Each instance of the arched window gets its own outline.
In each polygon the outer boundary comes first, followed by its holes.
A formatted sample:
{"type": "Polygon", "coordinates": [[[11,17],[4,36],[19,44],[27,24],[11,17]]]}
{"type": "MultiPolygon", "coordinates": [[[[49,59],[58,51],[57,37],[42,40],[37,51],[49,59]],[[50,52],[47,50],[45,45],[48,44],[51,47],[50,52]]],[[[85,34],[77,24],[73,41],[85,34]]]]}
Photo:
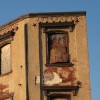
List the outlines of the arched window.
{"type": "Polygon", "coordinates": [[[0,56],[0,61],[1,59],[0,64],[0,75],[6,74],[7,73],[11,71],[11,44],[7,44],[5,45],[0,48],[0,53],[1,51],[0,56]]]}

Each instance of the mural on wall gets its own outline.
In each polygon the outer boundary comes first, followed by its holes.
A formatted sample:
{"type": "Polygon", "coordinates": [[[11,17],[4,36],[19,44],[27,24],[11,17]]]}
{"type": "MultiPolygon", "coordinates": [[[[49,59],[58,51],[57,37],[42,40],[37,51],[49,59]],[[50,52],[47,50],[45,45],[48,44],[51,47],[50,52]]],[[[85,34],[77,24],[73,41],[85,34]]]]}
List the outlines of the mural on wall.
{"type": "Polygon", "coordinates": [[[61,67],[49,67],[51,68],[47,68],[44,72],[44,85],[50,86],[55,85],[66,85],[64,86],[69,85],[74,85],[75,84],[74,80],[75,82],[76,78],[74,74],[75,74],[75,69],[71,68],[61,67]]]}
{"type": "Polygon", "coordinates": [[[67,41],[67,39],[66,34],[51,34],[53,35],[49,35],[49,48],[50,52],[49,50],[50,54],[50,63],[64,62],[67,62],[68,60],[68,48],[66,44],[68,44],[67,41]]]}
{"type": "Polygon", "coordinates": [[[9,100],[7,99],[11,100],[13,100],[9,98],[13,98],[11,97],[15,94],[13,92],[9,92],[9,90],[7,90],[8,86],[9,85],[4,85],[0,83],[0,100],[9,100]]]}

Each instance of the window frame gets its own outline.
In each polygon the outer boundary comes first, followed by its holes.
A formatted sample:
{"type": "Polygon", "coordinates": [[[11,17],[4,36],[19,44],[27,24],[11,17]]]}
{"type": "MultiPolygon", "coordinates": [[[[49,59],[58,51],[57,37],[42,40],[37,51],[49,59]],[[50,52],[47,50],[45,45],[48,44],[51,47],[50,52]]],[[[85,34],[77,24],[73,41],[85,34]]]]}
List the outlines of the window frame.
{"type": "Polygon", "coordinates": [[[1,45],[0,46],[0,76],[3,75],[5,75],[11,72],[12,72],[11,61],[11,41],[7,41],[5,42],[1,45]],[[1,60],[1,49],[7,45],[10,44],[10,71],[5,72],[7,73],[2,73],[1,67],[2,69],[1,60]]]}
{"type": "MultiPolygon", "coordinates": [[[[56,30],[54,31],[59,30],[60,31],[64,29],[65,31],[66,29],[66,33],[67,32],[66,28],[67,30],[68,28],[71,33],[74,29],[75,28],[75,24],[74,21],[68,21],[70,22],[64,21],[66,22],[55,22],[51,23],[45,22],[47,23],[41,23],[40,21],[39,26],[39,34],[40,34],[39,38],[39,42],[40,48],[39,48],[40,62],[42,65],[42,51],[41,53],[42,49],[42,45],[41,41],[42,43],[42,38],[41,37],[43,33],[47,35],[48,34],[46,34],[48,30],[56,30]]],[[[61,64],[48,64],[47,61],[48,63],[47,59],[46,60],[46,62],[45,66],[48,67],[73,67],[71,66],[75,65],[70,62],[70,53],[69,55],[69,63],[61,64]]],[[[47,53],[46,52],[46,59],[47,58],[47,53]]],[[[46,42],[46,46],[47,48],[47,44],[46,42]]],[[[68,34],[69,36],[69,31],[68,34]]],[[[47,38],[46,41],[47,43],[47,38]]]]}
{"type": "MultiPolygon", "coordinates": [[[[43,23],[39,22],[38,26],[39,32],[38,30],[39,39],[38,43],[39,41],[39,59],[40,73],[40,83],[41,93],[40,94],[42,99],[43,97],[43,92],[47,91],[45,92],[48,93],[48,91],[49,91],[47,87],[46,86],[46,90],[45,91],[42,87],[44,86],[43,81],[44,81],[43,78],[43,70],[44,66],[43,59],[43,42],[42,38],[43,34],[45,34],[48,29],[59,29],[59,30],[63,29],[67,30],[67,28],[70,32],[74,32],[73,31],[75,27],[75,25],[74,21],[70,21],[66,22],[68,21],[63,22],[59,22],[61,21],[57,22],[53,21],[55,22],[49,22],[43,23]]],[[[58,64],[57,66],[49,64],[45,64],[45,67],[71,67],[75,64],[73,64],[70,62],[71,63],[67,63],[67,65],[62,65],[58,64]]],[[[64,89],[61,90],[64,90],[65,88],[64,86],[64,89]]],[[[47,57],[46,55],[45,57],[47,57]]],[[[60,90],[62,89],[58,89],[60,90]]],[[[47,46],[47,43],[46,44],[47,46]]]]}
{"type": "Polygon", "coordinates": [[[9,75],[7,74],[12,73],[12,59],[11,55],[12,49],[11,43],[13,39],[13,37],[15,34],[15,32],[11,31],[9,32],[8,32],[2,35],[0,35],[0,76],[9,75]],[[10,68],[11,70],[7,72],[2,74],[1,69],[2,65],[1,67],[1,48],[2,48],[8,44],[10,44],[10,61],[11,59],[10,64],[10,68]]]}
{"type": "Polygon", "coordinates": [[[47,31],[46,34],[46,66],[49,66],[47,65],[52,66],[65,66],[65,65],[70,63],[69,52],[69,39],[68,32],[67,31],[55,30],[49,30],[51,31],[47,31]],[[58,34],[62,34],[66,35],[67,43],[68,44],[66,44],[68,48],[67,49],[68,56],[68,60],[65,61],[67,62],[63,62],[53,63],[55,64],[51,63],[50,62],[50,53],[49,44],[50,40],[49,42],[49,36],[51,35],[55,35],[53,34],[57,35],[58,34]]]}
{"type": "Polygon", "coordinates": [[[0,76],[8,74],[12,72],[12,68],[11,63],[12,59],[11,61],[12,57],[11,59],[11,40],[7,40],[9,41],[2,41],[4,42],[0,44],[0,76]],[[5,46],[7,45],[10,44],[10,68],[11,70],[7,72],[2,74],[1,69],[2,68],[1,63],[1,49],[5,46]]]}

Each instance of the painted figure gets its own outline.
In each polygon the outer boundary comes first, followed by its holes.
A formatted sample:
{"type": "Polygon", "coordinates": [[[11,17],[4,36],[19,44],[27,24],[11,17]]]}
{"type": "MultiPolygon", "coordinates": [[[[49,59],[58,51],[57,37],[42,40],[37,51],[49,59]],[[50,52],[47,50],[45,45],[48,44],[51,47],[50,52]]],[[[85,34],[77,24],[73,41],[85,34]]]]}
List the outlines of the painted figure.
{"type": "Polygon", "coordinates": [[[50,63],[64,62],[67,62],[68,58],[68,52],[67,47],[66,43],[67,45],[66,40],[66,35],[64,34],[58,34],[54,35],[51,35],[50,40],[51,43],[50,48],[50,63]]]}

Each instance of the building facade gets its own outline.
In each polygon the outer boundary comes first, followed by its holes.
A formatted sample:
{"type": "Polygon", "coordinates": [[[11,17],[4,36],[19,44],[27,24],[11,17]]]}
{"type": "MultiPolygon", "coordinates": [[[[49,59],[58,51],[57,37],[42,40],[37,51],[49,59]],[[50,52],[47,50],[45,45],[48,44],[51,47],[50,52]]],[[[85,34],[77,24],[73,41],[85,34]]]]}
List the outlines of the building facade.
{"type": "Polygon", "coordinates": [[[0,27],[0,100],[91,100],[90,89],[90,77],[88,55],[87,35],[86,20],[86,12],[58,12],[56,13],[33,13],[25,15],[22,16],[0,27]]]}

